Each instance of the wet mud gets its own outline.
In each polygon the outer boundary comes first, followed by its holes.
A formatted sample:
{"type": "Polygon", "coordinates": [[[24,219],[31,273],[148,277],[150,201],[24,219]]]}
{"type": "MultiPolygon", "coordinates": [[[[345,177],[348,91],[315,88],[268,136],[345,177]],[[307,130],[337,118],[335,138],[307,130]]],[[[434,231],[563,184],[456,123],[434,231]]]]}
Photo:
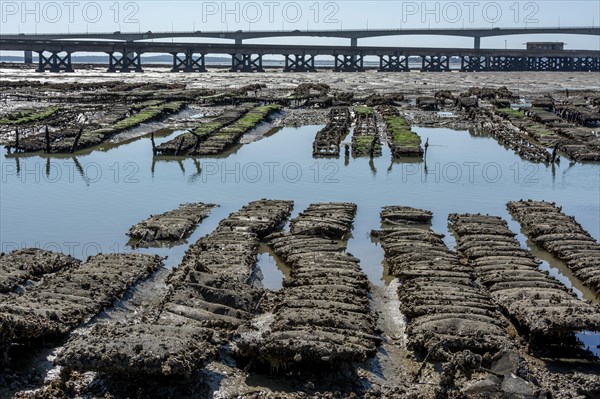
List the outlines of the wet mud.
{"type": "Polygon", "coordinates": [[[12,342],[25,342],[60,337],[109,306],[130,287],[142,279],[146,278],[162,266],[162,260],[159,256],[128,254],[110,254],[91,257],[85,263],[56,273],[45,278],[40,284],[25,291],[22,295],[5,297],[0,304],[0,330],[4,339],[2,351],[7,358],[6,352],[12,342]]]}

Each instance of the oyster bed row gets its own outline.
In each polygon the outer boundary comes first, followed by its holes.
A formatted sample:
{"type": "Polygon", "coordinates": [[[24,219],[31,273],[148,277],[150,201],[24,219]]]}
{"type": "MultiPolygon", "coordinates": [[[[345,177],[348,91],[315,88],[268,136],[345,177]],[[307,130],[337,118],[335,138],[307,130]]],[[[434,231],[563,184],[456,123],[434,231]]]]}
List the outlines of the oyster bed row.
{"type": "Polygon", "coordinates": [[[574,293],[568,291],[563,284],[538,268],[540,262],[527,250],[521,248],[519,243],[505,221],[499,217],[483,215],[454,214],[449,216],[452,231],[458,236],[457,246],[459,253],[467,259],[469,264],[475,269],[478,280],[489,292],[494,301],[506,315],[510,317],[523,334],[528,335],[533,344],[543,345],[564,344],[560,339],[571,338],[575,332],[586,330],[600,331],[600,314],[596,308],[578,299],[574,293]]]}
{"type": "Polygon", "coordinates": [[[234,108],[227,110],[209,122],[194,129],[191,132],[180,135],[175,138],[155,147],[154,152],[155,155],[170,155],[174,156],[187,155],[195,155],[199,149],[200,145],[206,141],[219,130],[237,121],[253,108],[251,104],[242,104],[234,108]]]}
{"type": "Polygon", "coordinates": [[[380,106],[379,111],[385,122],[387,130],[387,136],[388,144],[391,150],[393,157],[398,158],[403,156],[414,157],[422,156],[424,152],[421,146],[421,139],[416,133],[411,130],[411,126],[404,117],[400,115],[398,109],[392,106],[380,106]]]}
{"type": "Polygon", "coordinates": [[[291,274],[284,282],[279,301],[273,310],[272,320],[267,329],[257,337],[250,335],[237,343],[241,356],[249,358],[254,362],[264,363],[275,369],[306,369],[310,366],[335,368],[344,363],[363,361],[375,354],[379,339],[374,332],[376,320],[369,307],[369,282],[365,274],[361,271],[358,259],[345,252],[345,245],[337,240],[349,234],[356,211],[355,204],[327,203],[312,205],[291,222],[291,233],[280,233],[269,237],[269,244],[291,269],[291,274]]]}
{"type": "MultiPolygon", "coordinates": [[[[407,334],[409,348],[433,358],[445,357],[444,351],[456,352],[468,349],[477,353],[496,352],[508,345],[509,339],[506,329],[506,322],[498,312],[489,295],[475,285],[474,270],[470,267],[461,263],[457,254],[446,247],[441,236],[428,229],[426,220],[431,218],[431,213],[408,208],[395,209],[393,219],[398,225],[371,233],[380,239],[389,268],[389,273],[402,281],[402,285],[398,290],[402,313],[408,318],[407,334]],[[414,222],[416,213],[420,213],[419,220],[423,220],[423,226],[408,225],[402,226],[401,221],[414,222]],[[406,212],[406,218],[403,218],[402,212],[406,212]]],[[[382,215],[382,221],[390,220],[389,207],[382,215]]]]}
{"type": "Polygon", "coordinates": [[[19,285],[32,280],[36,280],[47,274],[79,265],[80,261],[69,256],[39,249],[23,249],[7,254],[0,254],[0,293],[7,293],[12,291],[19,285]]]}
{"type": "Polygon", "coordinates": [[[86,262],[45,277],[40,284],[27,288],[22,294],[5,295],[0,298],[0,330],[2,334],[2,345],[1,349],[5,359],[11,342],[26,342],[32,340],[56,338],[63,336],[86,320],[91,318],[110,305],[130,287],[140,280],[145,278],[162,266],[162,260],[159,256],[132,254],[109,254],[91,257],[86,262]]]}
{"type": "Polygon", "coordinates": [[[328,124],[316,134],[313,145],[313,156],[318,157],[338,157],[340,153],[340,144],[343,138],[348,134],[351,123],[349,107],[335,107],[330,110],[328,124]]]}
{"type": "Polygon", "coordinates": [[[510,108],[510,101],[495,99],[492,107],[484,108],[473,107],[470,111],[470,119],[480,128],[485,130],[502,144],[510,148],[520,156],[532,162],[553,163],[559,161],[558,156],[559,151],[572,160],[580,162],[595,162],[600,160],[600,139],[593,129],[600,120],[600,111],[593,104],[585,103],[576,106],[567,102],[559,102],[550,98],[534,100],[531,108],[517,109],[510,108]]]}
{"type": "Polygon", "coordinates": [[[243,135],[254,128],[260,123],[268,119],[270,115],[281,109],[279,105],[253,106],[249,104],[244,104],[234,110],[224,114],[216,120],[205,125],[197,128],[190,133],[183,134],[165,143],[154,149],[154,155],[196,156],[218,155],[239,141],[243,135]]]}
{"type": "Polygon", "coordinates": [[[67,345],[57,362],[71,369],[83,371],[100,371],[112,374],[122,373],[167,376],[190,376],[201,368],[208,361],[215,358],[237,328],[248,321],[257,310],[262,293],[248,284],[256,263],[259,241],[259,237],[280,227],[291,211],[291,202],[281,201],[259,201],[248,205],[222,221],[215,231],[191,246],[180,266],[169,278],[171,289],[151,320],[142,324],[128,325],[100,326],[87,335],[76,338],[67,345]],[[170,338],[165,341],[155,339],[166,334],[170,338]]]}
{"type": "Polygon", "coordinates": [[[359,94],[341,91],[327,85],[301,84],[293,90],[271,89],[263,85],[252,84],[233,89],[211,90],[197,89],[178,84],[156,84],[145,87],[133,83],[61,84],[41,84],[37,82],[4,82],[2,98],[16,105],[0,113],[0,135],[9,149],[15,154],[32,152],[71,153],[93,148],[113,140],[120,135],[130,135],[143,124],[160,121],[160,126],[175,130],[183,129],[188,131],[165,143],[153,146],[154,156],[213,156],[223,153],[257,125],[283,110],[281,120],[292,120],[297,126],[298,120],[285,114],[303,113],[299,124],[314,124],[326,112],[330,113],[328,125],[315,136],[312,155],[339,157],[341,142],[354,124],[352,151],[355,157],[379,155],[381,142],[386,140],[394,158],[422,156],[425,152],[420,137],[411,130],[411,126],[427,126],[472,128],[491,136],[523,158],[532,162],[549,163],[559,162],[561,155],[577,162],[595,162],[600,160],[600,139],[596,131],[600,121],[600,103],[595,92],[584,92],[565,97],[560,93],[552,93],[549,97],[522,99],[505,87],[495,88],[472,87],[467,90],[439,90],[432,96],[424,96],[408,91],[383,94],[359,94]],[[454,118],[441,118],[438,111],[452,114],[454,118]],[[351,118],[350,108],[357,118],[351,118]]]}
{"type": "MultiPolygon", "coordinates": [[[[560,282],[539,269],[539,261],[521,247],[505,221],[493,215],[450,214],[450,228],[457,238],[456,252],[447,248],[442,236],[431,229],[432,212],[404,206],[387,206],[380,212],[382,228],[371,233],[381,243],[390,274],[399,280],[395,302],[406,322],[405,343],[394,343],[413,355],[405,361],[414,365],[413,379],[387,386],[365,376],[367,383],[359,383],[358,370],[386,356],[381,345],[389,339],[377,327],[379,319],[389,317],[375,310],[374,303],[381,300],[344,241],[350,234],[358,206],[351,203],[317,203],[309,206],[290,222],[289,233],[282,230],[294,207],[291,201],[262,200],[251,203],[221,221],[215,230],[189,247],[179,267],[169,274],[165,296],[133,319],[92,321],[89,329],[75,328],[113,304],[128,288],[161,268],[161,258],[149,255],[99,255],[80,265],[76,259],[31,251],[19,251],[0,258],[6,271],[33,262],[33,270],[11,282],[11,293],[1,296],[0,312],[3,349],[11,357],[18,356],[19,344],[36,341],[33,348],[41,346],[40,338],[63,337],[73,330],[70,340],[59,349],[54,363],[62,367],[59,377],[27,397],[78,396],[82,394],[128,396],[134,394],[168,396],[182,387],[197,386],[216,367],[227,367],[232,376],[280,376],[305,381],[320,372],[325,378],[309,397],[332,397],[331,384],[344,395],[354,392],[367,397],[406,397],[409,393],[430,397],[521,395],[526,398],[571,397],[564,392],[577,392],[585,398],[598,394],[598,375],[588,371],[594,364],[579,366],[578,380],[544,366],[539,359],[560,354],[581,360],[575,334],[583,330],[600,331],[599,306],[580,300],[560,282]],[[255,285],[259,244],[267,245],[291,270],[280,291],[267,290],[255,285]],[[93,372],[91,383],[80,380],[83,372],[93,372]],[[73,384],[80,386],[78,395],[66,393],[73,384]],[[22,283],[30,279],[42,281],[30,286],[22,283]],[[147,381],[154,377],[158,386],[147,381]]],[[[166,227],[180,223],[175,219],[165,219],[166,227]]],[[[8,357],[4,365],[10,369],[12,362],[8,357]]]]}
{"type": "Polygon", "coordinates": [[[358,107],[354,110],[356,117],[356,125],[353,132],[352,141],[352,154],[354,157],[367,156],[374,157],[379,156],[382,154],[379,130],[375,110],[370,107],[358,107]]]}
{"type": "Polygon", "coordinates": [[[191,203],[189,204],[183,204],[178,208],[159,215],[153,216],[131,227],[128,234],[135,241],[133,246],[148,246],[159,245],[162,243],[170,244],[181,240],[195,229],[197,224],[207,217],[216,205],[200,203],[191,203]]]}
{"type": "Polygon", "coordinates": [[[508,208],[512,215],[522,226],[526,234],[536,243],[562,261],[573,271],[576,277],[598,294],[600,294],[600,246],[592,236],[572,217],[565,215],[556,204],[540,201],[519,201],[509,203],[508,208]]]}

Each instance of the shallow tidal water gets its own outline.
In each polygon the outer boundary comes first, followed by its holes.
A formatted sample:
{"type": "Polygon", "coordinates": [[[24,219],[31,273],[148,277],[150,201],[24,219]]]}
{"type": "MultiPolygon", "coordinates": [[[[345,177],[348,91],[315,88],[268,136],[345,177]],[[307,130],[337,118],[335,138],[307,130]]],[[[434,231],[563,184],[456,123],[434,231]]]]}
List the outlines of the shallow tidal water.
{"type": "MultiPolygon", "coordinates": [[[[430,144],[425,160],[408,158],[392,163],[389,149],[384,147],[382,156],[374,159],[345,157],[342,149],[340,159],[313,159],[312,142],[316,132],[323,126],[305,126],[300,128],[283,128],[271,131],[258,141],[238,146],[220,158],[153,158],[150,138],[146,136],[120,145],[105,145],[94,151],[69,157],[49,157],[29,154],[14,156],[1,149],[0,230],[1,251],[6,252],[19,248],[36,247],[63,252],[82,259],[100,252],[131,251],[126,233],[132,225],[150,216],[173,209],[185,202],[205,202],[219,205],[185,243],[169,248],[134,250],[168,256],[165,265],[170,268],[177,266],[189,244],[213,230],[221,219],[250,201],[265,198],[295,200],[293,217],[313,202],[344,201],[359,204],[353,232],[347,250],[360,259],[362,268],[374,284],[383,285],[393,280],[385,273],[382,248],[370,236],[370,231],[380,227],[379,211],[385,205],[407,205],[434,211],[433,230],[446,235],[446,242],[452,249],[454,240],[447,227],[447,215],[454,212],[487,213],[505,217],[513,231],[520,232],[519,224],[512,220],[506,209],[508,200],[531,199],[556,201],[568,215],[572,215],[598,240],[600,236],[600,164],[571,164],[565,159],[555,168],[524,161],[489,137],[475,136],[466,131],[426,128],[413,129],[430,144]]],[[[576,280],[564,265],[519,234],[518,239],[544,261],[541,267],[574,289],[580,297],[597,302],[598,298],[576,280]]],[[[258,259],[264,287],[278,289],[287,270],[263,245],[258,259]]],[[[589,347],[598,353],[599,335],[580,336],[589,347]]],[[[157,145],[175,136],[178,132],[165,132],[156,138],[157,145]]]]}

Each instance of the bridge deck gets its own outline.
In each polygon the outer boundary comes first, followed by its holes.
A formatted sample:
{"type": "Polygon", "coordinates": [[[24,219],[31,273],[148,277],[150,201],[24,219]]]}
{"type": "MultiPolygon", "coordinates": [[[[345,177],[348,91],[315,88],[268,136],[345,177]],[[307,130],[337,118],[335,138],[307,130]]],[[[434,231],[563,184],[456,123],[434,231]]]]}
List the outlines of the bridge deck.
{"type": "Polygon", "coordinates": [[[12,39],[19,38],[29,40],[68,39],[101,39],[135,41],[149,39],[193,37],[200,38],[214,38],[238,40],[279,37],[324,37],[353,39],[389,36],[422,35],[455,36],[476,38],[515,35],[544,34],[568,34],[600,36],[600,27],[591,27],[531,27],[509,28],[481,28],[459,29],[436,28],[430,29],[382,29],[360,30],[302,30],[284,31],[268,30],[246,31],[203,31],[135,32],[61,33],[33,34],[6,34],[0,35],[1,38],[12,39]]]}

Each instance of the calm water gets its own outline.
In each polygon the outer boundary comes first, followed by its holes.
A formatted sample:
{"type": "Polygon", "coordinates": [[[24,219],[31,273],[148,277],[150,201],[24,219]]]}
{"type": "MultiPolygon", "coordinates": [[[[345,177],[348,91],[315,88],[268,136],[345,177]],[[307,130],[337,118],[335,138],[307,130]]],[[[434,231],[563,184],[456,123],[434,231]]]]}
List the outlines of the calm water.
{"type": "MultiPolygon", "coordinates": [[[[295,201],[294,216],[314,201],[349,201],[359,204],[352,238],[348,242],[349,251],[361,259],[362,268],[376,285],[390,282],[384,272],[383,251],[369,236],[371,230],[379,227],[379,213],[382,206],[398,204],[420,207],[434,211],[433,229],[444,234],[450,248],[455,240],[447,231],[447,215],[453,212],[478,212],[494,214],[506,218],[515,232],[519,232],[519,225],[510,218],[505,206],[508,201],[528,198],[557,201],[567,214],[573,215],[597,240],[600,236],[600,164],[571,165],[565,160],[555,168],[532,164],[521,159],[489,138],[471,136],[469,132],[426,128],[414,129],[431,144],[425,162],[411,159],[391,163],[389,150],[385,147],[383,156],[371,161],[367,158],[312,159],[312,139],[321,126],[307,126],[300,128],[284,128],[254,143],[237,147],[224,157],[197,159],[153,159],[150,139],[146,137],[115,147],[109,147],[74,157],[49,158],[37,156],[12,157],[1,150],[0,230],[2,251],[34,246],[65,252],[82,259],[99,252],[128,251],[126,233],[130,226],[154,214],[173,209],[183,202],[207,202],[220,204],[189,239],[190,243],[214,229],[221,219],[250,201],[262,198],[290,199],[295,201]]],[[[563,265],[544,252],[530,245],[537,255],[546,262],[541,266],[587,299],[596,300],[593,293],[581,286],[563,265]]],[[[265,287],[278,289],[286,271],[264,246],[259,261],[265,287]]],[[[187,245],[172,248],[138,250],[168,256],[167,267],[174,267],[179,263],[187,245]]],[[[158,144],[171,138],[178,133],[168,133],[156,139],[158,144]]],[[[592,343],[594,347],[600,343],[597,336],[591,336],[592,343]]],[[[524,235],[518,235],[523,245],[528,245],[524,235]]]]}

